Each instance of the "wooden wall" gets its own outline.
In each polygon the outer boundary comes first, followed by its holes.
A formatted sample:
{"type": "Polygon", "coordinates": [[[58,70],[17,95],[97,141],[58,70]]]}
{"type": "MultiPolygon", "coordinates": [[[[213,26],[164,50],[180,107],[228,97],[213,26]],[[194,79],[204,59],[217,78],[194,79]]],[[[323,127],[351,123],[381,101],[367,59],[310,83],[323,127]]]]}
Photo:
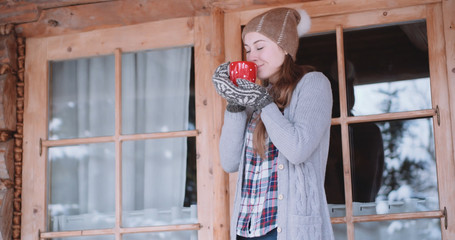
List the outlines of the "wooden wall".
{"type": "MultiPolygon", "coordinates": [[[[134,0],[17,0],[0,2],[0,235],[0,239],[20,239],[22,152],[22,132],[24,93],[23,89],[24,61],[24,41],[29,37],[40,37],[82,32],[112,27],[123,26],[147,22],[181,17],[198,16],[211,16],[216,23],[214,27],[222,24],[223,11],[233,11],[251,9],[259,7],[268,7],[280,4],[303,2],[296,0],[166,0],[156,1],[134,0]]],[[[450,97],[451,103],[455,103],[455,37],[455,0],[442,0],[443,6],[445,38],[450,97]]],[[[313,0],[314,4],[338,4],[345,7],[344,12],[354,11],[359,1],[364,5],[374,4],[374,0],[355,1],[351,0],[313,0]]],[[[455,127],[455,104],[451,104],[451,116],[452,126],[455,127]]],[[[223,62],[224,53],[215,57],[217,62],[223,62]]],[[[216,29],[211,30],[216,33],[216,29]]]]}
{"type": "MultiPolygon", "coordinates": [[[[15,179],[20,181],[20,176],[15,178],[15,173],[21,173],[20,166],[15,165],[16,153],[20,154],[21,148],[21,144],[17,144],[14,138],[17,133],[17,124],[18,120],[17,115],[17,74],[18,70],[17,43],[16,37],[14,33],[13,25],[8,25],[0,26],[0,232],[1,239],[11,239],[12,233],[13,206],[15,199],[15,194],[20,200],[20,192],[17,196],[14,189],[15,183],[15,179]]],[[[15,209],[20,213],[20,205],[15,209]]]]}

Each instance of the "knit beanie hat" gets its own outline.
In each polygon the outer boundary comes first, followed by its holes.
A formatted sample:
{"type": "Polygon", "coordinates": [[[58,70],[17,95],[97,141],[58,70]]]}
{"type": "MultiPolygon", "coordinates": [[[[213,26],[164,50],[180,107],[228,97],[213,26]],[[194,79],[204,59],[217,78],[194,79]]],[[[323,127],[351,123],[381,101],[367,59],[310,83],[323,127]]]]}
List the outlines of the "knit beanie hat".
{"type": "Polygon", "coordinates": [[[246,34],[250,32],[258,32],[272,40],[286,52],[289,53],[293,60],[296,61],[296,55],[299,42],[299,37],[308,32],[311,26],[311,20],[305,10],[298,10],[290,8],[276,8],[270,10],[255,17],[247,23],[242,32],[242,39],[244,39],[246,34]]]}

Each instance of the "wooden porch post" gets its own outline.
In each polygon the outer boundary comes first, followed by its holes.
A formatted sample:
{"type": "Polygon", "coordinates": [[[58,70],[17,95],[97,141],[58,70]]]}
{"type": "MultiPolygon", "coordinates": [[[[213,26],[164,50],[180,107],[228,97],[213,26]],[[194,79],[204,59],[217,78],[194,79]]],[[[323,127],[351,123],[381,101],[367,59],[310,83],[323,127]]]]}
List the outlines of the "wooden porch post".
{"type": "Polygon", "coordinates": [[[224,102],[221,97],[217,95],[213,87],[211,80],[212,75],[217,66],[225,61],[224,44],[224,12],[218,8],[213,8],[210,16],[206,16],[196,17],[195,24],[195,50],[196,106],[197,111],[196,127],[203,133],[197,139],[199,148],[198,151],[198,182],[203,184],[198,184],[198,215],[205,217],[199,219],[203,228],[199,231],[199,239],[229,240],[229,187],[228,174],[224,172],[220,164],[218,146],[223,118],[224,108],[224,102]]]}

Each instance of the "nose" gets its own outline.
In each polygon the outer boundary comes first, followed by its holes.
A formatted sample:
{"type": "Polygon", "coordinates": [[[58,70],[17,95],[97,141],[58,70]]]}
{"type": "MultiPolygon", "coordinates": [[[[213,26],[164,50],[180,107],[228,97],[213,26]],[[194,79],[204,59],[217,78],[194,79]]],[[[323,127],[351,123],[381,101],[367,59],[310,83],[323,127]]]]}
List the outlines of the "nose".
{"type": "Polygon", "coordinates": [[[246,57],[248,62],[249,61],[255,62],[259,59],[258,58],[256,51],[251,50],[247,55],[246,57]]]}

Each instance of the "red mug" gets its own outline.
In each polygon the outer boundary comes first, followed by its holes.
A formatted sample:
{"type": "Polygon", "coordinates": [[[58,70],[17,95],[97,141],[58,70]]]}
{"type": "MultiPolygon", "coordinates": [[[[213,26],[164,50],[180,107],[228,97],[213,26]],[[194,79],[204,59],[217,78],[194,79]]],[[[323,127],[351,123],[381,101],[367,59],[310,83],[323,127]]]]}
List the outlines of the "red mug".
{"type": "Polygon", "coordinates": [[[253,83],[257,82],[256,81],[257,71],[257,66],[254,62],[246,61],[234,61],[236,62],[231,62],[229,66],[230,79],[237,87],[238,85],[236,80],[239,78],[244,79],[245,79],[253,83]]]}

